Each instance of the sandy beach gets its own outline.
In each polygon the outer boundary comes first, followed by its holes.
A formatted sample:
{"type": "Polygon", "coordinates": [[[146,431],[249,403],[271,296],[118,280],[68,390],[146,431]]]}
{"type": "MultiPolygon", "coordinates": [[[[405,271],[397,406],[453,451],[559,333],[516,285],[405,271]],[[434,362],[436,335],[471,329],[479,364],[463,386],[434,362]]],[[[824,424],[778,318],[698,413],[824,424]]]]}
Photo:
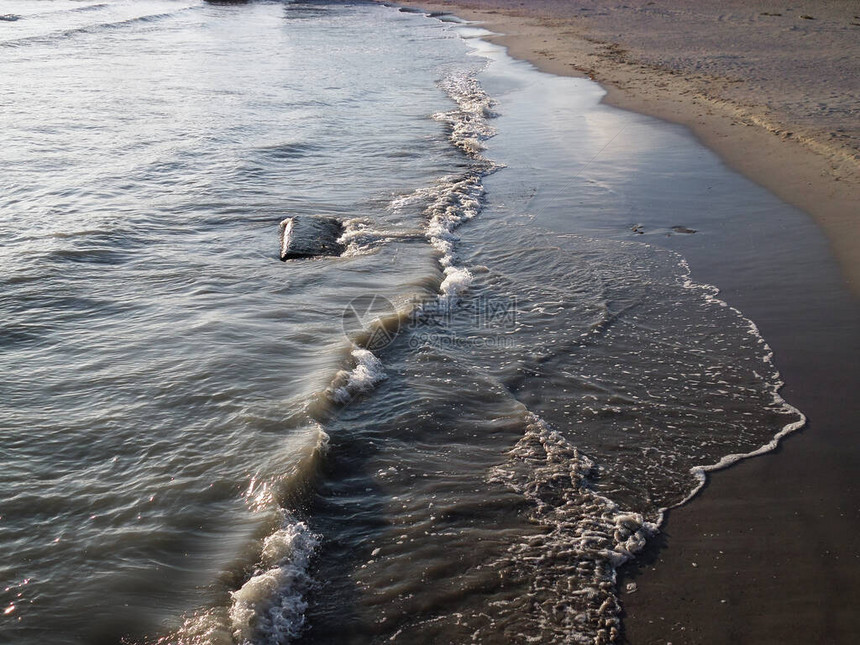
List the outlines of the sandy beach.
{"type": "Polygon", "coordinates": [[[857,274],[857,8],[824,0],[796,5],[639,1],[465,0],[409,7],[371,2],[225,2],[194,0],[4,0],[0,18],[2,163],[0,273],[0,644],[55,645],[300,643],[304,645],[431,644],[851,644],[860,632],[860,441],[860,304],[857,274]],[[703,472],[741,459],[707,478],[703,472]]]}
{"type": "Polygon", "coordinates": [[[734,0],[708,5],[689,0],[671,1],[633,0],[622,5],[598,0],[565,1],[459,0],[455,2],[404,2],[433,11],[450,11],[502,35],[492,40],[506,46],[513,57],[526,59],[548,73],[591,77],[608,90],[607,103],[688,126],[703,142],[737,170],[814,217],[824,231],[853,291],[860,291],[860,219],[857,215],[860,198],[860,96],[860,75],[856,63],[860,9],[849,1],[745,2],[734,0]]]}
{"type": "MultiPolygon", "coordinates": [[[[713,474],[707,487],[690,504],[670,512],[660,537],[638,562],[622,572],[623,601],[626,640],[631,643],[851,643],[860,631],[860,617],[854,609],[860,597],[860,547],[857,536],[860,493],[854,474],[860,466],[860,455],[852,436],[860,410],[860,374],[855,357],[860,353],[860,215],[857,40],[860,29],[860,10],[851,2],[723,2],[713,6],[685,0],[675,2],[634,0],[629,3],[489,0],[460,0],[456,2],[403,2],[431,11],[449,11],[502,35],[492,39],[550,74],[592,77],[608,91],[607,103],[685,125],[730,166],[811,216],[830,244],[789,259],[772,252],[772,270],[752,280],[727,269],[750,251],[725,247],[722,260],[689,257],[697,278],[719,285],[725,298],[756,322],[773,349],[786,385],[782,394],[810,418],[806,429],[784,441],[777,451],[713,474]]],[[[766,231],[759,240],[764,258],[769,258],[766,231]]]]}

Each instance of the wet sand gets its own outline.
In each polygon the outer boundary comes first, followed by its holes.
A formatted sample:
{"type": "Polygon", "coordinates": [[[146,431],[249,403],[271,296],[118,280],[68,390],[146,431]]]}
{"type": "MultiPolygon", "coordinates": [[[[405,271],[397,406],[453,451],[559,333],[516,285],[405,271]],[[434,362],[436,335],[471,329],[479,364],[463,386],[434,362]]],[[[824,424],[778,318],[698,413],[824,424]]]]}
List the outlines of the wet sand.
{"type": "Polygon", "coordinates": [[[503,35],[492,39],[507,47],[512,56],[529,60],[542,70],[561,75],[588,76],[608,89],[607,103],[688,126],[709,147],[716,151],[727,163],[783,199],[812,215],[824,230],[854,292],[860,293],[860,102],[860,71],[856,65],[860,39],[860,8],[848,0],[800,0],[789,5],[768,0],[703,3],[692,0],[633,0],[620,4],[597,0],[458,0],[454,2],[401,2],[433,11],[449,11],[503,35]]]}
{"type": "Polygon", "coordinates": [[[636,562],[622,571],[620,589],[634,581],[637,591],[622,594],[628,643],[720,644],[729,643],[833,644],[854,643],[860,631],[860,616],[855,610],[860,597],[860,486],[855,475],[860,468],[860,455],[855,436],[860,416],[860,377],[856,357],[860,355],[860,307],[855,296],[842,286],[839,269],[822,238],[802,256],[787,255],[779,247],[780,232],[755,235],[754,229],[738,226],[735,234],[753,233],[751,243],[721,244],[719,249],[684,249],[695,277],[721,286],[721,297],[753,319],[775,353],[775,362],[786,384],[781,395],[808,415],[808,426],[785,439],[774,452],[711,474],[706,488],[686,506],[670,511],[658,541],[636,562]],[[756,280],[750,282],[747,267],[769,265],[771,272],[756,272],[756,280]],[[749,248],[758,250],[758,257],[750,257],[749,248]]]}
{"type": "Polygon", "coordinates": [[[635,581],[635,591],[621,594],[625,609],[625,638],[631,643],[853,643],[860,632],[860,614],[854,610],[860,597],[860,486],[857,482],[860,454],[854,436],[860,416],[860,305],[856,296],[860,279],[860,230],[858,178],[857,73],[847,61],[857,53],[857,28],[849,2],[797,2],[789,9],[776,3],[724,2],[717,8],[700,8],[698,2],[631,2],[622,7],[599,2],[529,2],[461,0],[456,3],[414,3],[426,9],[450,11],[508,35],[497,39],[515,56],[526,58],[548,72],[592,76],[609,90],[608,102],[686,125],[731,166],[812,216],[830,245],[810,226],[808,247],[794,243],[783,247],[775,220],[759,226],[751,215],[713,248],[693,241],[684,251],[698,280],[721,286],[722,297],[755,321],[772,348],[786,384],[782,395],[810,418],[806,428],[785,440],[777,451],[713,474],[706,488],[690,504],[670,512],[661,536],[641,558],[622,572],[621,589],[635,581]],[[807,39],[802,58],[810,65],[798,67],[793,35],[807,39]],[[682,38],[666,38],[666,29],[674,29],[682,38]]]}

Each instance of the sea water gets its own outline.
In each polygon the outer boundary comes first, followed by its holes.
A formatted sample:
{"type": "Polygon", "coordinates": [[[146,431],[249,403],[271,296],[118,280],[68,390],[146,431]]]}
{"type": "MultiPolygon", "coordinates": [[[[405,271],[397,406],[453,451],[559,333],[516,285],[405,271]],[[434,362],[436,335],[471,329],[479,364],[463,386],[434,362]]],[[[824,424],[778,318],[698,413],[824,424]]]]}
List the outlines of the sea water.
{"type": "Polygon", "coordinates": [[[685,212],[706,207],[734,213],[757,198],[689,140],[644,119],[598,105],[602,90],[592,83],[544,76],[476,38],[483,32],[444,15],[440,19],[370,3],[268,2],[224,6],[191,0],[6,0],[0,25],[0,186],[0,481],[0,636],[9,643],[122,643],[612,642],[621,629],[615,571],[658,530],[664,511],[696,493],[708,468],[773,446],[774,437],[800,426],[803,416],[782,400],[770,350],[753,323],[691,274],[683,255],[685,212]],[[342,218],[344,256],[280,262],[277,226],[288,215],[342,218]],[[673,191],[679,183],[716,185],[709,202],[673,191]],[[643,231],[645,215],[666,225],[643,231]]]}

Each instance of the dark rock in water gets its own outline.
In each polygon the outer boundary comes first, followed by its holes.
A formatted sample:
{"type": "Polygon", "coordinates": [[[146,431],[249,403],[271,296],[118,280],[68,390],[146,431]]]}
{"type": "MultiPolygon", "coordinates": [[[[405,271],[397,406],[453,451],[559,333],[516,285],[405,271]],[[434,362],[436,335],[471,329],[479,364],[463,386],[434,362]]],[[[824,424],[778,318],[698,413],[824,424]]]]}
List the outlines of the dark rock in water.
{"type": "Polygon", "coordinates": [[[450,14],[445,14],[438,16],[432,16],[445,23],[463,24],[467,24],[466,20],[450,14]]]}
{"type": "Polygon", "coordinates": [[[20,16],[13,14],[6,14],[4,15],[0,15],[0,21],[5,21],[9,22],[16,21],[20,19],[20,16]]]}
{"type": "Polygon", "coordinates": [[[693,234],[697,232],[696,230],[688,228],[684,226],[674,226],[670,229],[676,233],[687,234],[693,234]]]}
{"type": "Polygon", "coordinates": [[[344,251],[346,247],[337,240],[345,233],[342,221],[334,217],[320,216],[296,216],[284,219],[279,225],[280,259],[284,261],[291,259],[321,256],[340,256],[344,251]]]}

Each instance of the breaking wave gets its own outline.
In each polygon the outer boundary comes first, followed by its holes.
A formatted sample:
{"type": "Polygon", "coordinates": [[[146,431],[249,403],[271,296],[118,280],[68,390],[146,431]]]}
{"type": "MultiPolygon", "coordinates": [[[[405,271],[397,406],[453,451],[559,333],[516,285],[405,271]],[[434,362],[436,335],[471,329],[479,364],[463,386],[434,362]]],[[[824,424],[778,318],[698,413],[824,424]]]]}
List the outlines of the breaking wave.
{"type": "Polygon", "coordinates": [[[369,350],[357,347],[352,350],[351,355],[355,365],[351,369],[340,370],[327,390],[327,394],[332,401],[339,404],[344,404],[351,400],[354,396],[371,391],[374,386],[386,378],[386,375],[381,360],[369,350]]]}
{"type": "Polygon", "coordinates": [[[626,511],[591,487],[597,469],[595,463],[539,417],[532,415],[523,437],[510,452],[507,462],[493,469],[489,481],[503,483],[532,503],[532,520],[547,528],[547,532],[511,547],[509,554],[530,581],[531,600],[528,611],[533,612],[533,626],[545,634],[554,634],[553,642],[573,642],[585,644],[601,644],[615,641],[620,633],[619,604],[615,591],[616,568],[643,548],[648,537],[657,531],[658,523],[649,522],[639,513],[626,511]]]}

